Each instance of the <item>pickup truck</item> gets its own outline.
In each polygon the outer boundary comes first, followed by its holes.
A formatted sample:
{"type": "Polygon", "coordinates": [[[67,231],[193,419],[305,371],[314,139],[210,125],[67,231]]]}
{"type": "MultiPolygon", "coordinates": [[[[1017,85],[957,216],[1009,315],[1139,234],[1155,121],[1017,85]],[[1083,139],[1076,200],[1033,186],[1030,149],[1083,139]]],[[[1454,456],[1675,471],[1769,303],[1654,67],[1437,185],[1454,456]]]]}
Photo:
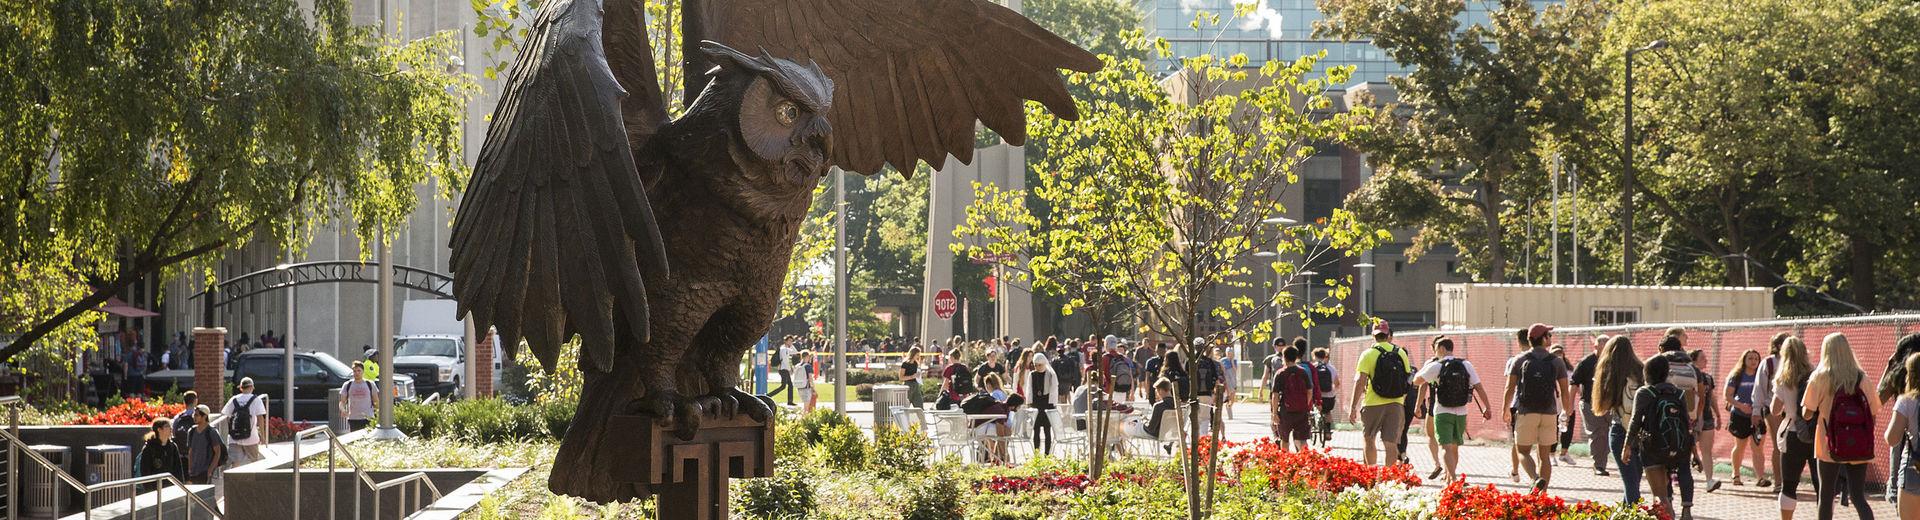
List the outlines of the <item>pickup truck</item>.
{"type": "MultiPolygon", "coordinates": [[[[339,388],[352,378],[353,369],[325,352],[295,352],[294,392],[296,419],[306,421],[325,421],[332,403],[328,400],[329,390],[339,388]]],[[[267,394],[270,413],[277,417],[284,417],[285,376],[284,351],[280,349],[256,349],[234,357],[234,369],[225,372],[224,379],[229,383],[237,384],[239,378],[250,377],[254,379],[256,393],[267,394]]],[[[193,370],[168,370],[147,375],[146,384],[149,393],[164,393],[175,388],[188,389],[193,386],[193,370]]],[[[415,399],[414,379],[406,374],[395,373],[396,398],[403,401],[415,399]]],[[[213,408],[225,403],[205,403],[213,408]]]]}
{"type": "MultiPolygon", "coordinates": [[[[444,399],[460,398],[469,382],[467,344],[467,323],[457,317],[457,303],[452,300],[410,300],[404,302],[399,333],[393,337],[394,353],[393,365],[397,373],[410,375],[418,385],[416,389],[422,396],[438,394],[444,399]]],[[[497,336],[493,340],[493,362],[491,366],[476,367],[472,378],[490,378],[497,387],[502,357],[497,336]]]]}

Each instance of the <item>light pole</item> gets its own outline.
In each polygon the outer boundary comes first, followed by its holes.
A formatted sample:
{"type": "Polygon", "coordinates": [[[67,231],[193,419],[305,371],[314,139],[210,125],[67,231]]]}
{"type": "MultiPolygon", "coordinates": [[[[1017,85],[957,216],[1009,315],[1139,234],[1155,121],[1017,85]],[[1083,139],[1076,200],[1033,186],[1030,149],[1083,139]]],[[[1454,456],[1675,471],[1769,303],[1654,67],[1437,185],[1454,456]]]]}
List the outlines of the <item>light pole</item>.
{"type": "MultiPolygon", "coordinates": [[[[1282,229],[1288,228],[1299,224],[1296,220],[1285,217],[1276,216],[1263,219],[1261,223],[1270,226],[1275,226],[1282,229]]],[[[1269,300],[1269,324],[1276,338],[1279,336],[1279,314],[1278,309],[1273,308],[1273,300],[1269,300]]],[[[1272,258],[1277,257],[1279,253],[1272,251],[1263,251],[1255,253],[1255,257],[1272,258]]],[[[1277,300],[1277,288],[1270,288],[1270,295],[1277,300]]],[[[1268,266],[1269,272],[1272,267],[1268,266]]]]}
{"type": "Polygon", "coordinates": [[[1752,287],[1751,280],[1751,267],[1753,263],[1753,259],[1746,253],[1733,253],[1720,256],[1724,259],[1740,258],[1742,262],[1743,278],[1743,287],[1752,287]]]}
{"type": "Polygon", "coordinates": [[[1633,56],[1640,52],[1662,49],[1669,45],[1661,38],[1641,47],[1628,50],[1625,55],[1625,98],[1623,131],[1624,171],[1621,197],[1622,213],[1621,218],[1623,234],[1623,261],[1622,272],[1624,285],[1634,285],[1634,268],[1636,257],[1633,226],[1634,216],[1633,194],[1636,182],[1633,160],[1634,155],[1633,126],[1633,56]]]}
{"type": "Polygon", "coordinates": [[[1252,253],[1254,257],[1267,260],[1268,264],[1261,265],[1263,282],[1265,287],[1266,305],[1265,316],[1274,335],[1278,338],[1277,310],[1275,302],[1277,298],[1277,290],[1272,280],[1271,260],[1279,255],[1275,251],[1263,251],[1252,253]]]}
{"type": "MultiPolygon", "coordinates": [[[[1299,274],[1306,278],[1305,285],[1305,300],[1307,307],[1306,312],[1310,319],[1314,312],[1315,303],[1312,296],[1313,287],[1318,282],[1314,277],[1320,274],[1314,271],[1308,270],[1299,274]]],[[[1304,336],[1306,336],[1310,344],[1313,340],[1311,332],[1311,327],[1303,327],[1304,336]]]]}
{"type": "Polygon", "coordinates": [[[1354,264],[1354,268],[1360,269],[1361,281],[1360,306],[1362,314],[1370,317],[1372,314],[1370,305],[1371,301],[1370,294],[1372,289],[1371,278],[1371,272],[1376,266],[1371,262],[1354,264]]]}

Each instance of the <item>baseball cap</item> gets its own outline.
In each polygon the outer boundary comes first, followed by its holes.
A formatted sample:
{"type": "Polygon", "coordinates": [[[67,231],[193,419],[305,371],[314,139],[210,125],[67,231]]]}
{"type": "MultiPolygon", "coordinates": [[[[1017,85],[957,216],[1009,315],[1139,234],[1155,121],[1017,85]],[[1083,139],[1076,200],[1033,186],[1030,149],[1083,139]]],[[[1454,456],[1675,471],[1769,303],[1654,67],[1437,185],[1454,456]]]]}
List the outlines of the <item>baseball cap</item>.
{"type": "Polygon", "coordinates": [[[1535,323],[1528,328],[1528,338],[1533,341],[1538,341],[1554,330],[1553,326],[1542,323],[1535,323]]]}
{"type": "Polygon", "coordinates": [[[1378,335],[1381,334],[1392,334],[1391,328],[1388,322],[1382,319],[1381,321],[1377,321],[1372,329],[1372,334],[1378,335]]]}

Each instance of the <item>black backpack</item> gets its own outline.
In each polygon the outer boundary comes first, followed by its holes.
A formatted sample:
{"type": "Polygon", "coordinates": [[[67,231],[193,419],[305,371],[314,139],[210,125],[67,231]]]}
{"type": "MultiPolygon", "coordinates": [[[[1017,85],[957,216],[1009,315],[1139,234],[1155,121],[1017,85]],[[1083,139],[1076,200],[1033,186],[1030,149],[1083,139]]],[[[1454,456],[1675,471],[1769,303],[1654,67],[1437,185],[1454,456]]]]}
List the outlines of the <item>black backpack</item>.
{"type": "Polygon", "coordinates": [[[251,420],[250,405],[259,398],[255,395],[244,404],[235,399],[235,411],[229,423],[229,438],[236,441],[251,438],[253,434],[253,424],[251,420]]]}
{"type": "Polygon", "coordinates": [[[1063,354],[1049,362],[1052,369],[1056,374],[1060,385],[1065,388],[1075,388],[1080,385],[1082,378],[1082,373],[1080,364],[1075,355],[1063,354]]]}
{"type": "Polygon", "coordinates": [[[1471,378],[1464,360],[1455,358],[1442,361],[1438,377],[1438,383],[1435,398],[1441,406],[1450,407],[1460,407],[1471,403],[1471,378]]]}
{"type": "Polygon", "coordinates": [[[1196,364],[1193,380],[1197,385],[1197,392],[1202,394],[1209,395],[1213,392],[1219,380],[1221,367],[1217,361],[1207,357],[1201,357],[1196,364]]]}
{"type": "Polygon", "coordinates": [[[1643,389],[1638,399],[1653,399],[1653,404],[1647,417],[1636,416],[1634,420],[1639,422],[1643,436],[1640,440],[1641,454],[1644,464],[1648,466],[1658,465],[1672,468],[1688,464],[1695,448],[1693,423],[1687,415],[1682,392],[1669,384],[1656,387],[1643,389]]]}
{"type": "Polygon", "coordinates": [[[973,371],[963,363],[955,363],[949,366],[954,367],[953,376],[951,382],[950,390],[954,393],[960,395],[974,394],[976,388],[974,384],[973,371]]]}
{"type": "Polygon", "coordinates": [[[1400,350],[1396,345],[1393,350],[1386,350],[1377,345],[1372,347],[1378,354],[1369,382],[1369,386],[1376,395],[1386,398],[1400,398],[1407,395],[1408,385],[1407,379],[1409,374],[1405,361],[1399,354],[1400,350]]]}
{"type": "Polygon", "coordinates": [[[1551,410],[1554,406],[1554,400],[1559,371],[1557,361],[1550,353],[1529,353],[1520,362],[1520,382],[1517,393],[1516,399],[1523,410],[1551,410]]]}
{"type": "Polygon", "coordinates": [[[1326,363],[1317,363],[1313,364],[1319,389],[1325,395],[1330,396],[1333,391],[1334,375],[1331,366],[1326,363]]]}

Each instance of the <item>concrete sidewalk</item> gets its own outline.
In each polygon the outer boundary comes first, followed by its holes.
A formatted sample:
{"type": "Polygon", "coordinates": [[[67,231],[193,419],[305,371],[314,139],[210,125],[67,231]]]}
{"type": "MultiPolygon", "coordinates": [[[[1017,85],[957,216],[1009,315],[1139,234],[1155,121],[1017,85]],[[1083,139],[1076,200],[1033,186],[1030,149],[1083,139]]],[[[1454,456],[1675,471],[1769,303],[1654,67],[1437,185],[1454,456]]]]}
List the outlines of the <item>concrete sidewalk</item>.
{"type": "MultiPolygon", "coordinates": [[[[1696,473],[1696,491],[1693,507],[1694,518],[1706,520],[1751,520],[1779,518],[1778,501],[1767,489],[1754,486],[1752,480],[1739,487],[1726,483],[1715,493],[1706,493],[1704,478],[1696,473]]],[[[1593,459],[1577,456],[1575,466],[1556,465],[1549,492],[1569,500],[1615,501],[1622,500],[1623,492],[1618,470],[1609,462],[1611,477],[1596,476],[1592,470],[1593,459]]],[[[1530,489],[1531,482],[1515,483],[1509,478],[1510,450],[1506,444],[1463,445],[1460,456],[1461,472],[1471,485],[1491,484],[1506,491],[1525,492],[1530,489]]],[[[1243,443],[1271,435],[1264,404],[1235,404],[1232,418],[1226,421],[1226,439],[1243,443]]],[[[1409,450],[1415,472],[1423,478],[1435,469],[1424,434],[1416,429],[1410,440],[1409,450]]],[[[1358,431],[1338,431],[1335,435],[1332,453],[1357,460],[1362,459],[1362,438],[1358,431]]],[[[1795,518],[1815,518],[1817,513],[1814,491],[1803,477],[1795,518]]],[[[849,402],[846,410],[861,427],[871,429],[873,416],[871,402],[849,402]]],[[[1882,500],[1872,500],[1875,518],[1898,519],[1896,507],[1882,500]]],[[[1841,509],[1836,503],[1836,518],[1854,518],[1851,508],[1841,509]]],[[[1428,481],[1425,486],[1436,489],[1444,488],[1446,482],[1428,481]]],[[[832,409],[831,402],[822,402],[818,408],[832,409]]],[[[1643,485],[1643,495],[1651,498],[1650,492],[1643,485]]]]}

